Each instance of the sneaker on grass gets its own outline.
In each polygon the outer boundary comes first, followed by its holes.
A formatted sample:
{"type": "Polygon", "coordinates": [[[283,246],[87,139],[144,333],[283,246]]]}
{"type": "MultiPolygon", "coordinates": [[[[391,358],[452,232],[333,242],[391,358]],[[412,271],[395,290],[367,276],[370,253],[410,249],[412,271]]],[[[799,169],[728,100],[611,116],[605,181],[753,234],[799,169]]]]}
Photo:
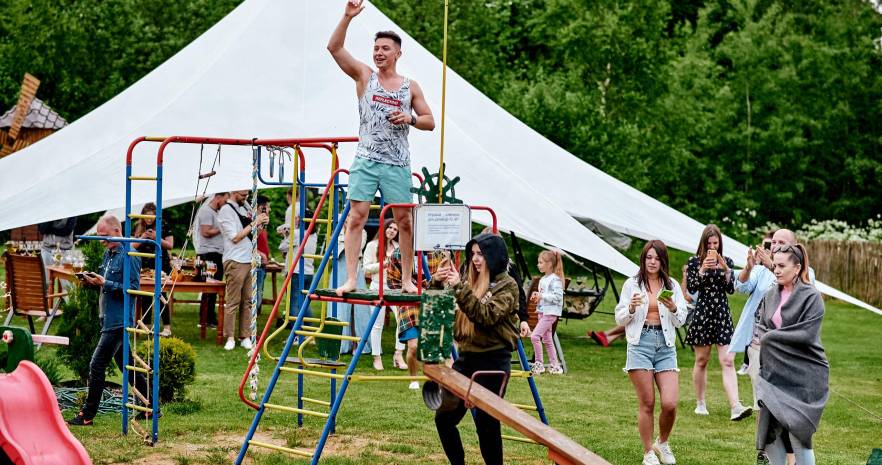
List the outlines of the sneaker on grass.
{"type": "Polygon", "coordinates": [[[531,371],[533,375],[538,375],[545,372],[545,368],[542,362],[537,361],[533,363],[531,367],[531,371]]]}
{"type": "Polygon", "coordinates": [[[229,351],[233,350],[235,348],[236,344],[235,339],[231,337],[229,338],[228,338],[224,346],[224,350],[229,351]]]}
{"type": "Polygon", "coordinates": [[[653,451],[649,451],[644,454],[644,457],[642,463],[644,465],[660,465],[659,459],[658,458],[653,451]]]}
{"type": "Polygon", "coordinates": [[[705,402],[699,401],[696,406],[694,413],[697,415],[709,415],[705,402]]]}
{"type": "Polygon", "coordinates": [[[652,447],[653,451],[657,454],[662,464],[669,465],[673,465],[677,462],[668,442],[661,443],[657,438],[652,447]]]}
{"type": "Polygon", "coordinates": [[[730,421],[739,421],[751,416],[752,412],[752,408],[743,406],[740,402],[732,407],[731,410],[730,421]]]}
{"type": "Polygon", "coordinates": [[[748,374],[748,368],[749,368],[748,364],[744,363],[740,367],[737,371],[737,375],[743,376],[748,374]]]}
{"type": "Polygon", "coordinates": [[[68,424],[74,426],[93,426],[93,419],[86,419],[83,412],[79,412],[76,416],[66,421],[68,424]]]}
{"type": "Polygon", "coordinates": [[[240,343],[241,347],[245,349],[246,350],[251,350],[253,346],[253,345],[250,338],[246,337],[247,338],[242,339],[240,343]]]}

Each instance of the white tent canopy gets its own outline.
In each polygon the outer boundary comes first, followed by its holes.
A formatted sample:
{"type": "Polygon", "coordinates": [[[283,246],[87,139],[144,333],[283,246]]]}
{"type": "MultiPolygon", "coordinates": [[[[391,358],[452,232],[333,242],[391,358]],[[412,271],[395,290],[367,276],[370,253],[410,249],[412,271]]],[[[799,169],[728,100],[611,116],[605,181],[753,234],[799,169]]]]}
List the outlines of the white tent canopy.
{"type": "MultiPolygon", "coordinates": [[[[187,47],[119,95],[50,137],[0,161],[0,230],[68,216],[117,208],[124,203],[124,157],[128,144],[138,136],[186,135],[241,138],[356,136],[358,118],[353,82],[337,68],[326,49],[327,40],[342,15],[342,2],[319,0],[247,0],[187,47]]],[[[591,218],[619,232],[646,239],[657,237],[676,249],[693,250],[703,225],[572,156],[510,115],[455,73],[448,70],[445,157],[448,174],[462,176],[456,195],[467,203],[491,206],[497,212],[500,229],[514,231],[529,241],[556,246],[630,276],[637,270],[635,265],[580,224],[573,216],[591,218]]],[[[398,71],[418,81],[440,123],[441,63],[402,31],[404,53],[398,71]]],[[[177,145],[166,151],[162,197],[181,200],[195,194],[200,146],[177,145]]],[[[378,30],[401,29],[370,4],[351,25],[346,44],[354,56],[370,63],[373,34],[378,30]]],[[[209,191],[247,188],[252,183],[249,148],[224,148],[221,164],[209,191]]],[[[440,132],[411,131],[412,168],[426,167],[437,172],[440,132]]],[[[153,174],[157,144],[141,144],[135,153],[134,174],[153,174]]],[[[326,154],[307,156],[309,181],[326,182],[330,172],[326,154]]],[[[153,187],[143,182],[134,186],[133,203],[153,201],[153,187]]],[[[727,254],[742,264],[747,248],[727,238],[727,254]]],[[[823,292],[879,312],[874,308],[823,285],[823,292]]],[[[350,165],[354,144],[341,145],[341,167],[350,165]]],[[[211,162],[215,148],[206,146],[203,172],[211,162]]],[[[487,223],[479,213],[475,219],[487,223]]]]}

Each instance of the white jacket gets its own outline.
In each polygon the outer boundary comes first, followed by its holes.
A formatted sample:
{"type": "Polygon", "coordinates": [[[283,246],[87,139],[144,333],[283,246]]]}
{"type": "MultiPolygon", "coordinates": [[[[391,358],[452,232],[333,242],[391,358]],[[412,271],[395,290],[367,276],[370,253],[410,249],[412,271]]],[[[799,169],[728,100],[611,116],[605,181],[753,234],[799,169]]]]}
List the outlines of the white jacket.
{"type": "MultiPolygon", "coordinates": [[[[631,297],[637,292],[647,293],[643,286],[637,284],[637,277],[631,277],[624,284],[620,295],[620,299],[615,309],[615,319],[618,324],[626,326],[625,331],[627,342],[633,345],[639,344],[642,329],[647,315],[649,303],[648,297],[644,298],[644,303],[637,307],[634,313],[630,313],[629,308],[631,297]]],[[[658,303],[659,313],[665,342],[668,347],[674,347],[676,338],[675,332],[677,327],[681,327],[685,323],[688,312],[685,299],[679,285],[675,280],[671,279],[672,289],[674,294],[672,298],[676,306],[676,312],[671,312],[665,305],[658,303]]]]}

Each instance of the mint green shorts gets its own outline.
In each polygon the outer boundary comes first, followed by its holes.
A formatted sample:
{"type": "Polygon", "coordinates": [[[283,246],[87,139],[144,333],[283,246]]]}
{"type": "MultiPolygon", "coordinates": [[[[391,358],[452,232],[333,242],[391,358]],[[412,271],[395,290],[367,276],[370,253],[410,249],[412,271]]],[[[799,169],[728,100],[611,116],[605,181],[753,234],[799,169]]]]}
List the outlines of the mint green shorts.
{"type": "Polygon", "coordinates": [[[376,162],[362,158],[356,157],[350,169],[348,196],[350,201],[373,201],[378,190],[382,192],[385,203],[412,203],[411,184],[411,172],[409,166],[399,166],[376,162]]]}

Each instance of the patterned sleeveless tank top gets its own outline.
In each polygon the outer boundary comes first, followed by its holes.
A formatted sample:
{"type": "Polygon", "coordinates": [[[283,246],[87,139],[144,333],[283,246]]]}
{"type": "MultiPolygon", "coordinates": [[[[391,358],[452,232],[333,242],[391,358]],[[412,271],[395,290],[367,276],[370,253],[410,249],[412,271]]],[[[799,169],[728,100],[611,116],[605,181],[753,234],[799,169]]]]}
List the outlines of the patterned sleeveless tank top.
{"type": "Polygon", "coordinates": [[[406,114],[411,114],[411,106],[410,79],[404,78],[402,85],[396,92],[390,92],[383,88],[376,72],[372,72],[362,97],[359,101],[360,124],[359,129],[359,141],[356,151],[356,156],[376,162],[400,166],[410,166],[410,157],[408,140],[409,124],[394,125],[387,119],[394,111],[400,111],[406,114]]]}

